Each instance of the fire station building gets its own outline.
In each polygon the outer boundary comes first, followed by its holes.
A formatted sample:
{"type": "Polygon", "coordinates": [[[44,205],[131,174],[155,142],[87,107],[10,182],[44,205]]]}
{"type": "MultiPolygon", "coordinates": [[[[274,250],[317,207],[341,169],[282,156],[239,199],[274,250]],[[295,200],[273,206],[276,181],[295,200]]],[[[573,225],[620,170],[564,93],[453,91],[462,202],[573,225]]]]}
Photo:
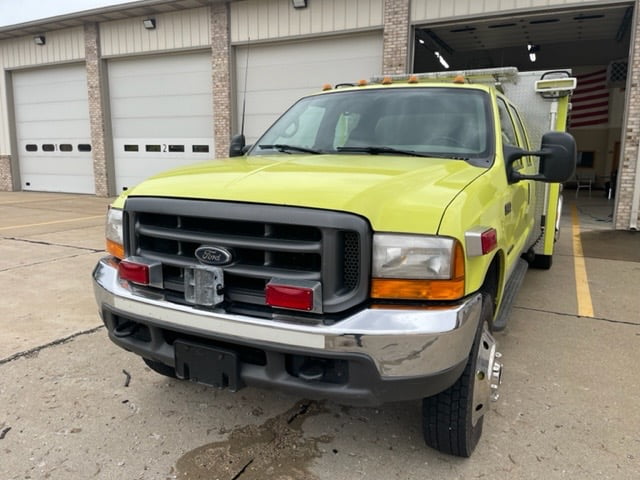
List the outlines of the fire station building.
{"type": "Polygon", "coordinates": [[[84,193],[110,197],[155,173],[176,166],[227,156],[231,136],[240,131],[242,119],[249,144],[299,96],[319,90],[324,83],[354,82],[374,75],[515,66],[521,71],[568,69],[579,79],[568,129],[577,139],[579,154],[575,184],[588,185],[593,195],[610,195],[614,210],[613,227],[619,229],[637,230],[640,205],[640,30],[636,0],[147,0],[59,16],[0,28],[0,189],[84,193]]]}

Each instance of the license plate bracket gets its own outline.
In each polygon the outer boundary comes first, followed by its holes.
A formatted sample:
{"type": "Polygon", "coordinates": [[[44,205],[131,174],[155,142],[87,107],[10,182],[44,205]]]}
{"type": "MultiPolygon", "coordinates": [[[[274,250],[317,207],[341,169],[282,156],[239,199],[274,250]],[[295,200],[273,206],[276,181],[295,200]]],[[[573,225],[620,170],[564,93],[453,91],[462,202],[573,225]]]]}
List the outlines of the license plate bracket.
{"type": "Polygon", "coordinates": [[[215,347],[206,346],[177,340],[174,344],[175,354],[175,367],[177,378],[186,379],[194,382],[218,388],[227,388],[234,392],[244,387],[244,383],[240,377],[240,366],[237,353],[231,350],[215,347]]]}
{"type": "Polygon", "coordinates": [[[222,268],[219,267],[195,265],[193,267],[184,269],[185,300],[189,303],[204,306],[214,306],[224,302],[224,274],[222,268]]]}

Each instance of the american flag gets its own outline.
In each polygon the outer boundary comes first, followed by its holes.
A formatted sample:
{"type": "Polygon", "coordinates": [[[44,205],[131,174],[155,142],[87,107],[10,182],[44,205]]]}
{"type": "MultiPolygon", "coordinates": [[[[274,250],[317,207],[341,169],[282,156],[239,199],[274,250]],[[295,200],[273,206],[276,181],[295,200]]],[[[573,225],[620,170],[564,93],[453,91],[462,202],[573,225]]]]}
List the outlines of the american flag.
{"type": "Polygon", "coordinates": [[[606,83],[606,79],[607,73],[606,68],[586,74],[577,75],[577,84],[576,89],[571,99],[572,107],[570,121],[570,128],[583,127],[608,123],[608,115],[609,93],[606,83]]]}

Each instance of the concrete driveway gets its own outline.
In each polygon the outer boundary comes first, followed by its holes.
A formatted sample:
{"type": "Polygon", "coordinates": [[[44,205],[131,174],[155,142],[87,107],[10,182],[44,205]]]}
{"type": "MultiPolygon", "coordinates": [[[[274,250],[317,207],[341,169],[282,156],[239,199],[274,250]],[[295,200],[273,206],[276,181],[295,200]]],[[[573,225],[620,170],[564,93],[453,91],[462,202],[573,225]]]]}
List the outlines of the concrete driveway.
{"type": "Polygon", "coordinates": [[[89,276],[103,249],[103,219],[108,200],[88,196],[18,192],[0,194],[0,479],[168,479],[470,479],[636,479],[640,471],[640,384],[636,367],[640,356],[640,262],[640,234],[597,231],[606,225],[610,205],[600,199],[581,199],[579,206],[568,205],[562,219],[564,229],[551,271],[529,271],[506,330],[498,336],[506,370],[500,398],[486,419],[483,438],[471,459],[452,458],[426,448],[421,439],[419,403],[392,404],[377,408],[349,408],[326,402],[315,402],[249,387],[235,394],[162,377],[147,369],[139,358],[111,345],[98,317],[89,276]],[[585,283],[592,310],[585,310],[585,283]],[[573,254],[582,248],[585,256],[573,254]]]}

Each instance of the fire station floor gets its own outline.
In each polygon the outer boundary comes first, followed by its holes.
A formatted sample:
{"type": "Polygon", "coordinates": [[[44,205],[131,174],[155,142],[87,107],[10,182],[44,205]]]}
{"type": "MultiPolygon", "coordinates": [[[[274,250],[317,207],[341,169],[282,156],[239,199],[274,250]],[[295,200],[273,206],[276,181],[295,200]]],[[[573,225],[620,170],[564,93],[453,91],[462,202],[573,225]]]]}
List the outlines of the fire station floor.
{"type": "Polygon", "coordinates": [[[269,391],[247,388],[235,394],[162,377],[149,370],[137,357],[111,345],[97,315],[90,280],[91,269],[102,255],[104,219],[108,200],[91,196],[0,191],[0,478],[212,479],[456,479],[479,478],[506,479],[633,479],[640,473],[640,383],[635,368],[640,348],[640,233],[610,231],[613,203],[596,190],[590,195],[566,190],[562,230],[551,270],[529,270],[505,330],[497,335],[505,366],[501,395],[485,419],[483,436],[471,459],[458,459],[430,450],[422,444],[419,401],[372,408],[348,408],[328,402],[316,402],[269,391]]]}

